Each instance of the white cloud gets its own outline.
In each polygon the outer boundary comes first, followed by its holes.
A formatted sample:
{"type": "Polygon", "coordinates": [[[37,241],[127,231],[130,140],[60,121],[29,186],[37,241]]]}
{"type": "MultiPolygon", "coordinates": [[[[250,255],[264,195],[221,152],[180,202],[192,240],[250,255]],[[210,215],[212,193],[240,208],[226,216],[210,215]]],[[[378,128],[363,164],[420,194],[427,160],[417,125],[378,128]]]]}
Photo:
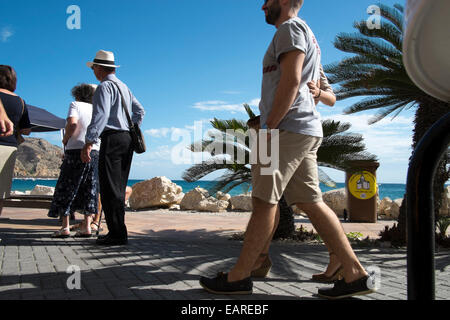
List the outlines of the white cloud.
{"type": "Polygon", "coordinates": [[[153,129],[145,130],[145,133],[150,136],[156,138],[167,137],[168,133],[172,130],[169,128],[161,128],[157,129],[153,129]]]}
{"type": "Polygon", "coordinates": [[[8,27],[3,27],[1,30],[0,34],[0,38],[2,42],[7,42],[11,36],[12,37],[14,35],[13,31],[8,27]]]}
{"type": "Polygon", "coordinates": [[[348,132],[362,134],[368,151],[376,155],[380,158],[392,159],[394,158],[406,161],[410,158],[412,141],[413,117],[399,116],[393,119],[386,118],[377,123],[370,125],[367,123],[372,116],[367,114],[361,115],[341,115],[328,116],[323,118],[332,120],[351,123],[352,125],[348,132]]]}
{"type": "Polygon", "coordinates": [[[240,112],[245,112],[243,105],[237,104],[227,104],[226,102],[220,101],[206,101],[204,102],[199,102],[194,104],[193,108],[198,109],[204,111],[225,111],[233,113],[240,112]]]}
{"type": "Polygon", "coordinates": [[[197,120],[191,125],[187,125],[186,124],[184,128],[179,128],[175,127],[167,128],[166,127],[162,128],[149,129],[144,131],[145,133],[146,134],[154,138],[168,138],[172,136],[173,135],[181,135],[185,133],[187,132],[185,131],[192,131],[202,129],[205,127],[209,126],[210,122],[214,119],[199,119],[201,120],[197,120]]]}
{"type": "Polygon", "coordinates": [[[243,105],[246,103],[253,107],[259,106],[260,99],[253,99],[249,102],[244,102],[236,104],[229,103],[224,101],[217,100],[198,102],[194,104],[193,108],[203,111],[214,111],[229,112],[233,114],[242,113],[247,114],[243,105]]]}
{"type": "Polygon", "coordinates": [[[259,106],[261,99],[259,98],[255,98],[257,99],[254,99],[247,103],[251,106],[254,107],[259,107],[259,106]]]}

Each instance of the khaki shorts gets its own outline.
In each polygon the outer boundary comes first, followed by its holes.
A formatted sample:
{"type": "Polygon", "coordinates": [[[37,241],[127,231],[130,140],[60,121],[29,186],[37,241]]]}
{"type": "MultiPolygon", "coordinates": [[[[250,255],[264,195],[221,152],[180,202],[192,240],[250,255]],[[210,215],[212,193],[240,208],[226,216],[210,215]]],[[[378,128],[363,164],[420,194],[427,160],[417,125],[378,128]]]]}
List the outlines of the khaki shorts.
{"type": "Polygon", "coordinates": [[[0,145],[0,200],[2,200],[9,197],[11,189],[14,170],[15,166],[17,151],[17,147],[3,146],[0,145]]]}
{"type": "Polygon", "coordinates": [[[278,170],[276,170],[270,175],[261,174],[261,169],[270,167],[270,165],[261,165],[258,158],[258,164],[252,165],[252,183],[253,187],[252,196],[271,204],[278,204],[283,194],[289,206],[299,203],[313,203],[322,202],[322,193],[319,184],[317,158],[317,152],[322,142],[322,138],[293,133],[281,130],[279,130],[279,161],[278,170]]]}

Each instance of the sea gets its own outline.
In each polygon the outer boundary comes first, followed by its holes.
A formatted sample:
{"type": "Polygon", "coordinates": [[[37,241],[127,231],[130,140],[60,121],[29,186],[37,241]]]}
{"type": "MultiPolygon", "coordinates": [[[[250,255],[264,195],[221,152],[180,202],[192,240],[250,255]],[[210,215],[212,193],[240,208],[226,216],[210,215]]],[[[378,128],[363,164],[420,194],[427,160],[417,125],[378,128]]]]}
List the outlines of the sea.
{"type": "MultiPolygon", "coordinates": [[[[36,185],[55,187],[58,180],[50,179],[14,179],[12,185],[12,191],[17,191],[24,192],[33,190],[36,185]]],[[[393,200],[403,198],[406,191],[406,184],[395,184],[383,183],[379,185],[380,200],[386,197],[390,198],[393,200]]],[[[217,182],[213,181],[199,181],[194,183],[190,183],[182,180],[173,180],[173,182],[182,187],[184,194],[198,187],[208,190],[217,182]]],[[[232,196],[236,196],[251,191],[251,186],[247,185],[242,185],[235,188],[228,193],[232,196]]],[[[132,187],[133,185],[146,180],[128,180],[128,186],[132,187]]],[[[335,189],[322,185],[320,186],[323,192],[334,190],[335,189]]],[[[337,183],[336,189],[345,188],[345,183],[337,183]]]]}

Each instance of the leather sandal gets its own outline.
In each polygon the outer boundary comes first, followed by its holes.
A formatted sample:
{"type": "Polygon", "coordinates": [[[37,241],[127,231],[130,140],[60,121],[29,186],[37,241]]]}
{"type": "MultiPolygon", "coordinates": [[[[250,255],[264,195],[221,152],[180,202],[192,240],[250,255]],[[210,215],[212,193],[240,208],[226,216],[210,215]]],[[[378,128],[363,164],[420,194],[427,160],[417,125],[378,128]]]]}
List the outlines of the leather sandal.
{"type": "Polygon", "coordinates": [[[95,222],[92,222],[91,225],[92,232],[102,232],[103,230],[104,229],[99,226],[101,225],[95,222]]]}
{"type": "Polygon", "coordinates": [[[265,259],[261,266],[257,269],[252,271],[251,276],[251,277],[256,278],[263,278],[267,277],[271,270],[273,265],[269,255],[267,254],[261,254],[260,257],[265,257],[265,259]]]}
{"type": "Polygon", "coordinates": [[[59,230],[52,235],[52,238],[57,239],[66,239],[70,237],[70,229],[68,228],[63,228],[59,230]],[[63,233],[66,232],[69,231],[69,235],[63,233]]]}
{"type": "Polygon", "coordinates": [[[91,238],[93,236],[92,233],[85,233],[80,230],[80,231],[77,232],[74,236],[74,238],[91,238]]]}

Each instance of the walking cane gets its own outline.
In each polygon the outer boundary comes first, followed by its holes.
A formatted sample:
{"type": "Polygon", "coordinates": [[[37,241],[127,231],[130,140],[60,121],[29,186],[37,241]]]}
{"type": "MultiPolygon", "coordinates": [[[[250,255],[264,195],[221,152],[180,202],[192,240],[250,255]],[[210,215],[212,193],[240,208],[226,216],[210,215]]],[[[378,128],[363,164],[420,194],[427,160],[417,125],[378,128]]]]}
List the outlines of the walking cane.
{"type": "Polygon", "coordinates": [[[100,213],[100,218],[98,224],[96,235],[98,237],[100,233],[101,224],[102,220],[103,209],[103,205],[100,213]]]}

